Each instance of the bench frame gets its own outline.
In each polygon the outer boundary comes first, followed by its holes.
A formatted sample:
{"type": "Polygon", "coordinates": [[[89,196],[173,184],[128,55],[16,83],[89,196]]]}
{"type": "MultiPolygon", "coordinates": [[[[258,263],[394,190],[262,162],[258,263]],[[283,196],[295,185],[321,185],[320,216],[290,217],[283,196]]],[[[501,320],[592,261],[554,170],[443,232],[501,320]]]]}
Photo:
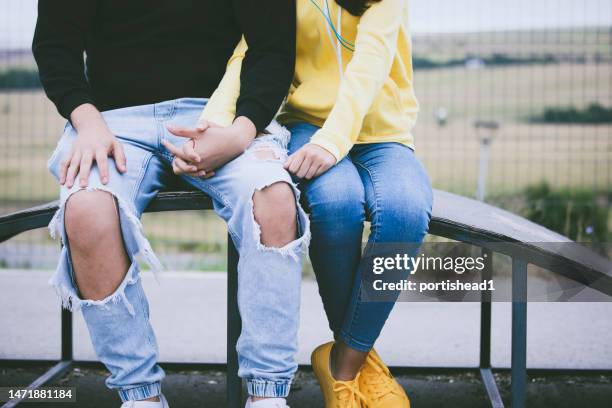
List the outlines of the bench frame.
{"type": "MultiPolygon", "coordinates": [[[[526,300],[528,263],[551,265],[541,259],[569,261],[559,255],[549,254],[525,243],[519,253],[508,254],[512,259],[512,299],[511,384],[511,406],[515,408],[525,408],[527,376],[526,360],[527,344],[527,304],[526,300]]],[[[226,395],[228,408],[239,408],[243,405],[242,382],[238,375],[238,358],[235,346],[241,330],[241,323],[237,301],[238,279],[237,275],[238,253],[230,237],[228,236],[227,273],[227,338],[226,395]]],[[[439,215],[434,212],[430,226],[430,234],[480,246],[490,260],[497,247],[488,244],[513,241],[511,237],[488,230],[479,229],[439,215]]],[[[480,359],[478,367],[453,367],[462,370],[478,370],[492,407],[500,408],[504,406],[491,366],[491,298],[489,292],[483,292],[481,300],[480,325],[480,359]]],[[[46,226],[59,206],[57,202],[47,204],[0,217],[0,242],[4,242],[17,234],[46,226]]],[[[73,328],[72,311],[61,309],[61,359],[27,387],[33,389],[39,388],[65,372],[76,362],[73,357],[73,328]]],[[[160,192],[145,211],[151,212],[212,209],[212,199],[200,192],[190,191],[160,192]]],[[[577,280],[588,283],[594,272],[592,267],[576,263],[569,266],[567,271],[558,272],[577,280]]],[[[608,294],[612,294],[612,278],[603,271],[597,277],[601,283],[597,289],[608,294]]],[[[0,360],[0,365],[24,364],[32,360],[0,360]]],[[[1,408],[13,408],[22,401],[13,399],[1,408]]],[[[490,267],[483,270],[483,279],[490,279],[492,271],[490,267]]],[[[448,193],[435,192],[439,195],[453,196],[448,193]]],[[[187,367],[195,364],[173,364],[187,367]]],[[[474,205],[486,205],[469,200],[474,205]]]]}

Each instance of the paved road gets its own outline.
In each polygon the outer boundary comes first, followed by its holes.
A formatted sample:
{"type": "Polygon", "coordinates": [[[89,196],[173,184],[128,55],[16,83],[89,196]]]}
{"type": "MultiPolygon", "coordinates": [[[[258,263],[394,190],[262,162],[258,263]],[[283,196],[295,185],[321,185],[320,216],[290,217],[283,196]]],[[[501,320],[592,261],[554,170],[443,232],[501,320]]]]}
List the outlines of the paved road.
{"type": "MultiPolygon", "coordinates": [[[[150,273],[143,273],[143,282],[150,299],[152,320],[157,334],[161,360],[176,362],[225,362],[226,279],[224,273],[164,272],[158,285],[150,273]]],[[[376,347],[389,364],[407,366],[475,366],[478,362],[479,305],[475,303],[402,303],[397,305],[376,347]]],[[[612,368],[612,303],[533,303],[529,305],[528,340],[528,362],[530,367],[545,368],[612,368]]],[[[0,270],[0,358],[54,359],[59,357],[59,302],[53,290],[46,283],[52,272],[25,270],[0,270]]],[[[303,283],[299,362],[308,364],[310,351],[317,345],[331,338],[314,281],[303,283]]],[[[497,302],[493,307],[493,365],[499,367],[508,367],[510,358],[510,304],[497,302]]],[[[83,360],[95,360],[82,317],[77,313],[75,320],[75,358],[83,360]]]]}
{"type": "MultiPolygon", "coordinates": [[[[577,407],[600,408],[609,408],[612,397],[612,378],[599,375],[571,375],[537,376],[531,377],[527,385],[527,407],[532,408],[572,408],[577,407]]],[[[400,373],[397,377],[408,393],[413,407],[426,408],[452,407],[457,408],[485,408],[490,407],[482,384],[478,376],[470,373],[455,373],[451,375],[442,372],[436,374],[400,373]]],[[[225,373],[213,370],[180,371],[166,369],[166,376],[162,386],[172,408],[225,408],[225,373]]],[[[76,392],[76,402],[60,404],[39,403],[25,406],[45,408],[118,408],[121,403],[116,393],[107,389],[104,384],[107,372],[101,369],[81,366],[75,368],[50,384],[50,386],[74,387],[76,392]]],[[[317,381],[309,370],[301,369],[294,383],[288,399],[289,405],[293,408],[323,408],[323,402],[317,381]]],[[[28,368],[26,369],[0,369],[0,386],[23,386],[28,384],[42,372],[42,368],[28,368]]],[[[510,406],[509,374],[495,374],[506,407],[510,406]]]]}

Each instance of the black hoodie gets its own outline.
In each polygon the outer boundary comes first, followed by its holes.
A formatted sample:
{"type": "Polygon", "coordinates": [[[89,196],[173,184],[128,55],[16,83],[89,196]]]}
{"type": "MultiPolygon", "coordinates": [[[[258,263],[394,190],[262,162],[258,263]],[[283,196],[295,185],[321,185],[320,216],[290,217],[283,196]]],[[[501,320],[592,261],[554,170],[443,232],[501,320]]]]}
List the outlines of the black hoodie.
{"type": "Polygon", "coordinates": [[[247,116],[260,131],[268,125],[286,95],[294,73],[296,12],[295,0],[39,0],[37,25],[33,43],[33,52],[38,65],[42,83],[48,96],[55,104],[61,115],[67,118],[76,107],[84,103],[93,103],[100,111],[159,102],[182,97],[210,97],[223,76],[227,62],[240,38],[244,34],[249,47],[241,73],[241,93],[237,103],[237,116],[247,116]]]}

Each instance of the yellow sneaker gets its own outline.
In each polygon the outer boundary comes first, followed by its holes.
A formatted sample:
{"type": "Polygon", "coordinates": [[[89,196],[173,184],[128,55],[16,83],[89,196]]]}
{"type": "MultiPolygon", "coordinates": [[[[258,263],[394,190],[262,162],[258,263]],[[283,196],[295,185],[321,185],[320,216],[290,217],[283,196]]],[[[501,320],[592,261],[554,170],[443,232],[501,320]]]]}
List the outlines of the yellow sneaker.
{"type": "Polygon", "coordinates": [[[330,354],[333,342],[329,342],[318,347],[314,350],[311,356],[311,362],[315,376],[317,377],[325,402],[325,408],[366,408],[364,396],[359,389],[359,373],[353,381],[338,381],[333,378],[330,369],[330,354]]]}
{"type": "Polygon", "coordinates": [[[364,365],[360,371],[359,384],[360,391],[364,394],[366,401],[365,405],[369,408],[410,408],[410,402],[403,388],[394,378],[388,368],[373,348],[369,354],[364,365]]]}

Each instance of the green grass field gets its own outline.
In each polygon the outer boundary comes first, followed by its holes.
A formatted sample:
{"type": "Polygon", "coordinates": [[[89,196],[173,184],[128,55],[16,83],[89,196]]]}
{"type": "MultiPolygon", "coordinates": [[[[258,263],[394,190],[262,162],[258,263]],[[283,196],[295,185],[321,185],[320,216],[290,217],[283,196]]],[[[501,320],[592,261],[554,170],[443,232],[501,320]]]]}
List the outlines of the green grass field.
{"type": "MultiPolygon", "coordinates": [[[[417,71],[415,80],[417,93],[421,104],[421,113],[415,131],[418,155],[424,162],[436,187],[470,195],[475,190],[480,143],[472,123],[477,119],[498,120],[501,125],[493,144],[488,188],[492,194],[503,194],[516,192],[531,184],[546,180],[555,186],[582,187],[604,190],[612,187],[612,125],[550,125],[529,123],[528,118],[543,111],[546,106],[584,106],[596,101],[606,106],[612,106],[612,64],[566,64],[560,65],[505,67],[470,70],[463,68],[417,71]],[[449,111],[449,122],[443,128],[437,125],[434,113],[441,106],[449,111]]],[[[53,150],[64,124],[42,92],[0,93],[0,201],[5,206],[22,206],[28,203],[52,200],[57,194],[57,187],[46,169],[46,161],[53,150]]]]}
{"type": "Polygon", "coordinates": [[[423,56],[440,61],[465,57],[466,55],[489,56],[493,54],[502,54],[523,57],[538,55],[551,55],[568,59],[579,57],[590,59],[600,58],[609,61],[612,57],[612,30],[608,27],[573,29],[555,29],[489,32],[434,34],[417,34],[413,36],[414,51],[415,55],[423,56]]]}
{"type": "Polygon", "coordinates": [[[425,162],[435,186],[469,195],[475,190],[479,152],[479,140],[473,124],[476,119],[496,120],[502,125],[493,142],[489,178],[489,191],[493,194],[506,194],[518,191],[529,185],[545,180],[557,187],[581,187],[605,190],[612,186],[612,125],[554,125],[528,123],[531,116],[541,114],[545,107],[564,106],[584,107],[593,102],[598,102],[606,106],[612,106],[612,64],[565,64],[537,66],[514,66],[469,70],[463,68],[417,71],[415,80],[417,95],[421,103],[421,114],[415,130],[418,156],[425,162]],[[434,113],[441,106],[449,111],[449,123],[444,127],[437,126],[434,113]]]}

